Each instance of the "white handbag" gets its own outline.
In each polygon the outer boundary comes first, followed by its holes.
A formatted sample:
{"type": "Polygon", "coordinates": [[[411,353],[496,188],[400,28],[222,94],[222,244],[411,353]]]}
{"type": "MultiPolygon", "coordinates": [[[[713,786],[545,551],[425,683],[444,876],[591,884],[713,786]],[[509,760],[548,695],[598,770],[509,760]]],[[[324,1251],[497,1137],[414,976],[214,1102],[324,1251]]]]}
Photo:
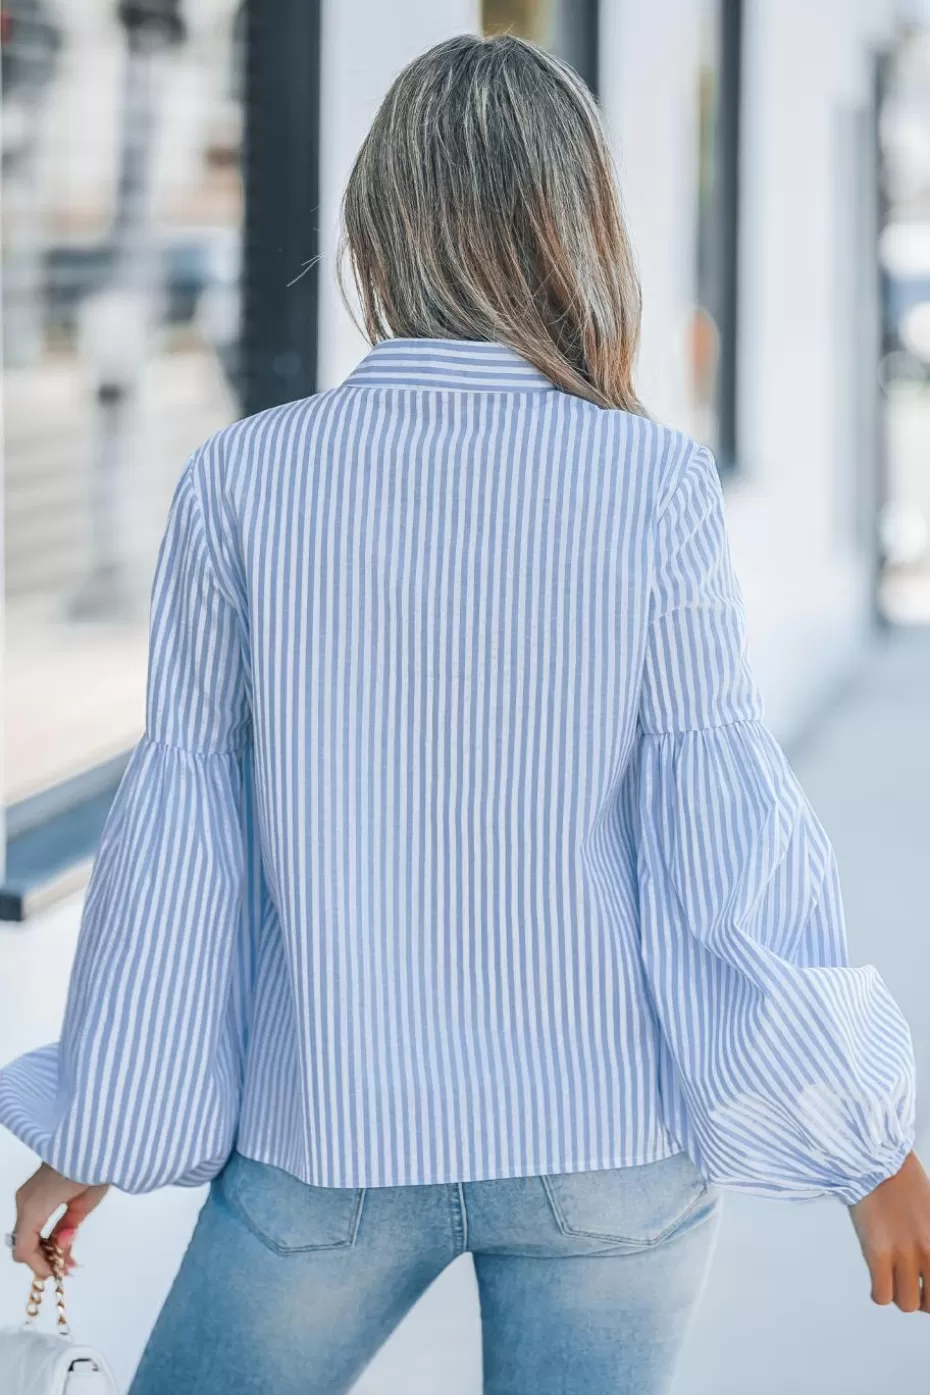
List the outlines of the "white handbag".
{"type": "Polygon", "coordinates": [[[72,1341],[65,1313],[63,1286],[64,1263],[61,1251],[50,1245],[44,1248],[53,1268],[58,1315],[56,1334],[38,1332],[34,1324],[40,1308],[44,1287],[44,1280],[34,1279],[27,1307],[27,1321],[18,1329],[0,1331],[0,1392],[4,1395],[118,1395],[118,1389],[112,1373],[101,1355],[93,1349],[72,1341]]]}

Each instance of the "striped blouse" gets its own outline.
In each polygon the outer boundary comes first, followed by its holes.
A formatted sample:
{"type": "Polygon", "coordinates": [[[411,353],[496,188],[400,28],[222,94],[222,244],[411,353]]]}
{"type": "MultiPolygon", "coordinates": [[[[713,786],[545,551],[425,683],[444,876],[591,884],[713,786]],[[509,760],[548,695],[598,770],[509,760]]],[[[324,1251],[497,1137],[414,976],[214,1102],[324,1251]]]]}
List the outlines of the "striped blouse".
{"type": "Polygon", "coordinates": [[[234,1148],[314,1184],[351,1187],[459,1181],[641,1165],[685,1149],[708,1178],[755,1193],[858,1199],[897,1169],[913,1142],[914,1078],[909,1030],[875,970],[849,967],[834,854],[780,750],[761,722],[713,458],[680,433],[562,393],[507,347],[467,342],[398,339],[378,345],[340,388],[231,425],[197,451],[183,472],[171,512],[154,586],[147,724],[111,810],[88,894],[60,1042],[11,1063],[0,1076],[0,1120],[61,1173],[134,1191],[209,1180],[234,1148]]]}

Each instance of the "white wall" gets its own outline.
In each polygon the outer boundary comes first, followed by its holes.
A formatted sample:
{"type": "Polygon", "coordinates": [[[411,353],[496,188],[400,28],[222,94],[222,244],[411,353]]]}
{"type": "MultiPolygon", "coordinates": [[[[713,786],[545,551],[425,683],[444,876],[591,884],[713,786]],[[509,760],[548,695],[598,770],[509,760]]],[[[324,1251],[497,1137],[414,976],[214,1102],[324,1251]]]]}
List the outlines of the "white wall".
{"type": "MultiPolygon", "coordinates": [[[[850,457],[853,359],[839,341],[855,322],[838,299],[855,245],[852,204],[838,196],[838,116],[870,100],[872,46],[891,32],[896,0],[747,0],[742,171],[740,378],[740,472],[728,491],[734,550],[750,613],[752,652],[773,727],[785,738],[795,733],[849,669],[864,642],[869,620],[870,559],[853,522],[857,463],[850,457]]],[[[602,0],[602,100],[615,146],[644,287],[645,311],[639,382],[641,393],[653,415],[688,430],[690,418],[684,330],[695,290],[696,71],[702,0],[602,0]]],[[[407,0],[387,6],[370,0],[331,0],[324,6],[321,201],[321,386],[338,383],[366,349],[339,300],[334,275],[339,201],[347,174],[372,115],[394,74],[411,56],[443,37],[477,27],[479,0],[407,0]]]]}
{"type": "Polygon", "coordinates": [[[643,334],[637,378],[641,396],[652,416],[687,429],[688,422],[684,323],[694,295],[696,176],[696,65],[699,8],[695,0],[662,0],[661,4],[630,0],[601,0],[601,99],[618,162],[625,208],[632,234],[644,292],[643,334]]]}
{"type": "Polygon", "coordinates": [[[478,28],[479,0],[409,0],[388,4],[378,0],[327,0],[323,7],[321,120],[320,293],[320,387],[325,388],[338,383],[363,355],[367,346],[342,305],[335,282],[335,256],[341,195],[355,156],[376,109],[396,73],[419,52],[451,35],[478,28]]]}
{"type": "Polygon", "coordinates": [[[838,115],[871,101],[872,49],[892,8],[875,0],[769,0],[748,7],[743,245],[745,252],[741,333],[743,488],[734,491],[730,515],[754,630],[754,652],[774,723],[790,734],[847,671],[866,635],[870,608],[870,561],[847,504],[856,488],[857,459],[848,456],[846,376],[853,365],[837,343],[837,326],[845,309],[835,271],[856,241],[855,212],[837,193],[838,115]]]}
{"type": "MultiPolygon", "coordinates": [[[[856,461],[837,457],[849,449],[849,389],[850,355],[838,352],[839,325],[843,324],[837,271],[856,245],[852,206],[838,198],[838,114],[868,101],[871,88],[871,47],[891,30],[894,0],[748,0],[744,58],[740,342],[740,476],[729,489],[729,515],[736,557],[750,613],[753,656],[773,725],[784,737],[794,734],[847,670],[863,642],[869,615],[869,563],[851,503],[837,496],[856,489],[856,461]]],[[[688,430],[689,410],[683,328],[693,294],[696,139],[695,125],[697,28],[702,0],[665,0],[661,6],[618,0],[603,9],[602,89],[643,278],[645,305],[640,383],[642,395],[654,414],[688,430]]]]}

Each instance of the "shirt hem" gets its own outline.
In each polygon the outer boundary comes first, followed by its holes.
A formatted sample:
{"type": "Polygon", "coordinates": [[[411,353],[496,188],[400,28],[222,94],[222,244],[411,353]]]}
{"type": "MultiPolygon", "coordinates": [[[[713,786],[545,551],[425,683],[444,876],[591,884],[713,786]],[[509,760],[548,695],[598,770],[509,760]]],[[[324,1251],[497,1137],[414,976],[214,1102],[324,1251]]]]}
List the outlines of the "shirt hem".
{"type": "Polygon", "coordinates": [[[384,1189],[408,1186],[451,1185],[623,1169],[657,1163],[685,1152],[682,1147],[669,1137],[666,1145],[640,1153],[591,1159],[553,1159],[531,1163],[514,1163],[494,1168],[456,1169],[434,1173],[412,1172],[402,1178],[374,1176],[363,1169],[335,1178],[330,1172],[312,1168],[296,1171],[292,1161],[282,1162],[271,1149],[264,1149],[243,1139],[237,1141],[235,1152],[249,1159],[285,1171],[307,1185],[333,1189],[384,1189]]]}

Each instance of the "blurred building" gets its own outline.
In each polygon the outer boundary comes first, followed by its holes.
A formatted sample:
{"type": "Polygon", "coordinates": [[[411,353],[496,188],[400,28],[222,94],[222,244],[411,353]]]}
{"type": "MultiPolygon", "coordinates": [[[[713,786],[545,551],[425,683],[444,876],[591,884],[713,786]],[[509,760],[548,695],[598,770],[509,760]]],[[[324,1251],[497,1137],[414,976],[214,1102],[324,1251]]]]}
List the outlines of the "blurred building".
{"type": "MultiPolygon", "coordinates": [[[[3,236],[7,871],[4,913],[14,916],[87,864],[121,768],[143,721],[146,596],[170,493],[190,449],[227,419],[337,383],[366,349],[335,289],[335,250],[341,188],[376,105],[396,71],[416,52],[456,31],[513,29],[565,55],[597,91],[614,141],[644,284],[645,315],[639,388],[650,412],[710,442],[726,481],[734,546],[752,619],[752,651],[776,730],[787,738],[800,730],[853,665],[873,625],[880,589],[879,532],[899,537],[889,505],[882,371],[894,346],[882,314],[878,235],[889,214],[879,113],[907,16],[887,0],[396,0],[3,0],[3,236]]],[[[925,421],[920,393],[908,449],[919,458],[925,421]]]]}
{"type": "MultiPolygon", "coordinates": [[[[486,0],[478,9],[468,0],[383,6],[350,0],[324,12],[321,209],[323,268],[331,264],[339,191],[375,103],[393,72],[417,48],[479,22],[526,34],[573,56],[597,89],[616,150],[644,287],[645,314],[639,383],[650,412],[711,442],[726,478],[734,546],[752,621],[753,654],[774,727],[787,739],[800,730],[849,671],[874,621],[877,581],[876,523],[882,454],[880,281],[876,250],[880,212],[877,88],[879,62],[899,38],[899,13],[891,0],[664,0],[486,0]]],[[[320,285],[320,382],[336,382],[362,348],[325,274],[320,285]]]]}

